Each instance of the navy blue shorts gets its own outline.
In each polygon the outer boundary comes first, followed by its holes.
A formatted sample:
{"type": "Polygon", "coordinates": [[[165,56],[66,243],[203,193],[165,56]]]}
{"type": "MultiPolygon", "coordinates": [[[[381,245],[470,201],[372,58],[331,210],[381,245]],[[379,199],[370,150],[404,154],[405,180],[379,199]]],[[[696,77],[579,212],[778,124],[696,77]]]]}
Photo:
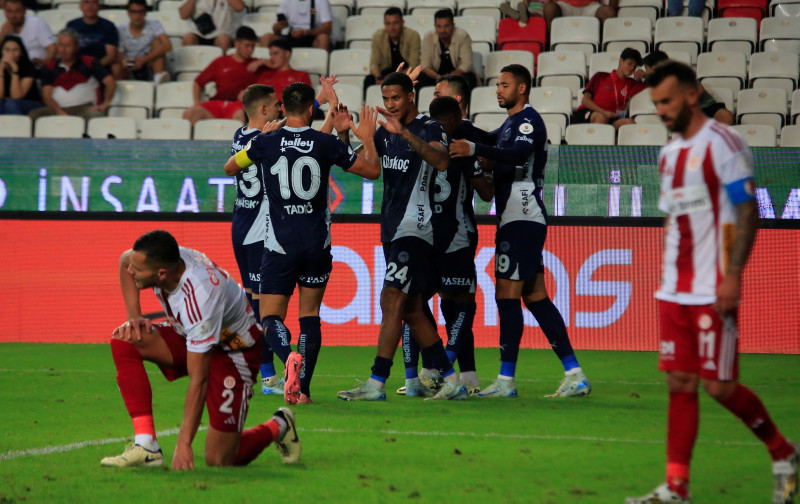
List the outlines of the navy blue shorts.
{"type": "Polygon", "coordinates": [[[411,296],[428,293],[435,287],[435,270],[433,260],[433,247],[423,239],[414,237],[403,237],[383,245],[386,268],[384,280],[384,287],[393,287],[411,296]]]}
{"type": "Polygon", "coordinates": [[[496,278],[512,280],[533,280],[544,271],[542,254],[547,232],[547,225],[535,222],[516,221],[507,224],[498,229],[496,235],[495,274],[496,278]]]}
{"type": "Polygon", "coordinates": [[[233,248],[235,257],[240,273],[243,286],[250,289],[253,294],[260,294],[260,283],[261,275],[260,273],[263,257],[264,248],[263,241],[247,245],[235,242],[233,242],[233,248]]]}
{"type": "Polygon", "coordinates": [[[438,252],[434,254],[435,262],[435,266],[438,282],[437,288],[438,292],[451,293],[476,293],[476,271],[474,259],[477,247],[477,236],[470,240],[470,245],[450,253],[438,252]]]}
{"type": "Polygon", "coordinates": [[[261,270],[261,294],[273,294],[290,296],[293,292],[295,284],[302,287],[317,288],[322,288],[326,286],[332,270],[332,258],[330,246],[322,248],[315,247],[290,254],[283,254],[264,249],[261,270]]]}

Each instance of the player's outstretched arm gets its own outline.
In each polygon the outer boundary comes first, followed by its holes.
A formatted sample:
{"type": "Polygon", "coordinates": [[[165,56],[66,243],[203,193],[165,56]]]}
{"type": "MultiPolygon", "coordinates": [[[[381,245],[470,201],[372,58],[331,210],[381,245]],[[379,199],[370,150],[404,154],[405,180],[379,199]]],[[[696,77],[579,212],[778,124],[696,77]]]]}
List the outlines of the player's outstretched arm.
{"type": "Polygon", "coordinates": [[[362,143],[363,151],[358,154],[357,162],[347,171],[371,180],[377,179],[380,175],[380,169],[379,158],[374,140],[377,118],[377,112],[375,108],[368,106],[362,106],[360,115],[361,119],[357,128],[350,117],[350,128],[356,136],[362,143]]]}
{"type": "Polygon", "coordinates": [[[735,208],[737,216],[733,246],[723,278],[717,289],[717,299],[715,303],[715,310],[724,315],[731,314],[738,308],[741,296],[741,282],[743,270],[752,249],[755,240],[757,227],[758,211],[756,200],[752,199],[737,204],[735,208]]]}
{"type": "Polygon", "coordinates": [[[233,176],[237,174],[254,163],[250,158],[249,158],[245,149],[243,149],[236,154],[230,157],[224,166],[224,171],[226,175],[233,176]]]}
{"type": "Polygon", "coordinates": [[[185,401],[183,419],[179,433],[173,458],[172,468],[180,470],[194,469],[194,459],[191,445],[198,429],[207,395],[212,351],[208,351],[204,353],[189,352],[187,354],[187,369],[189,377],[189,383],[185,401]]]}
{"type": "Polygon", "coordinates": [[[449,164],[449,158],[446,147],[437,142],[426,142],[412,133],[402,125],[397,115],[389,112],[381,107],[377,107],[377,111],[387,120],[377,122],[390,133],[400,135],[411,147],[415,152],[438,171],[446,171],[449,164]]]}
{"type": "Polygon", "coordinates": [[[449,149],[450,157],[456,158],[476,155],[484,157],[491,160],[507,163],[516,163],[520,164],[531,156],[535,149],[533,144],[526,141],[517,141],[510,147],[496,147],[461,139],[456,139],[450,144],[449,149]]]}
{"type": "Polygon", "coordinates": [[[491,201],[494,196],[494,184],[492,176],[489,174],[484,174],[484,176],[468,180],[482,201],[488,202],[491,201]]]}
{"type": "Polygon", "coordinates": [[[329,134],[333,134],[334,124],[335,111],[334,107],[330,107],[327,112],[323,123],[318,130],[323,133],[329,134]]]}

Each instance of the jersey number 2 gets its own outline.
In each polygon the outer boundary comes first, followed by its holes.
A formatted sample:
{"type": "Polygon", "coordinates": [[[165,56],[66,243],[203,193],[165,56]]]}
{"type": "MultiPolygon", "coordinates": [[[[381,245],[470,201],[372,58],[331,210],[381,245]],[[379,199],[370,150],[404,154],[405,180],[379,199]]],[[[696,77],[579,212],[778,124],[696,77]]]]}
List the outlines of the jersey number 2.
{"type": "Polygon", "coordinates": [[[278,176],[281,196],[287,200],[291,198],[292,192],[298,197],[304,200],[310,200],[316,195],[320,187],[321,182],[320,177],[320,167],[317,161],[313,158],[309,156],[303,156],[298,158],[289,169],[287,157],[281,156],[279,160],[270,168],[270,173],[278,176]],[[307,167],[310,171],[310,187],[306,189],[303,183],[303,176],[307,167]]]}

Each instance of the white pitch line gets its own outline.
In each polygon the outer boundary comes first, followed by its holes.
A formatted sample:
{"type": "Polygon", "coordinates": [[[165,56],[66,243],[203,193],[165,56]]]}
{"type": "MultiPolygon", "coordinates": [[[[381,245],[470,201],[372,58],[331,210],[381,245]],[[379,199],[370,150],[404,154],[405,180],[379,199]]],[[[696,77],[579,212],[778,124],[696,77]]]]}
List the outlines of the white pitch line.
{"type": "MultiPolygon", "coordinates": [[[[548,435],[504,433],[447,432],[431,431],[373,430],[358,430],[323,428],[302,429],[298,432],[348,435],[359,434],[389,435],[423,437],[454,437],[477,438],[523,439],[553,441],[570,441],[637,444],[664,444],[664,439],[639,439],[609,438],[590,436],[548,435]]],[[[22,450],[15,450],[0,454],[0,462],[26,457],[30,457],[69,452],[87,447],[129,441],[130,437],[82,441],[64,445],[22,450]]],[[[729,446],[758,446],[762,444],[754,441],[734,441],[714,440],[712,441],[699,441],[700,444],[711,444],[729,446]]],[[[172,436],[178,433],[180,429],[176,428],[157,432],[157,438],[172,436]]],[[[206,430],[205,426],[201,427],[200,431],[206,430]]]]}

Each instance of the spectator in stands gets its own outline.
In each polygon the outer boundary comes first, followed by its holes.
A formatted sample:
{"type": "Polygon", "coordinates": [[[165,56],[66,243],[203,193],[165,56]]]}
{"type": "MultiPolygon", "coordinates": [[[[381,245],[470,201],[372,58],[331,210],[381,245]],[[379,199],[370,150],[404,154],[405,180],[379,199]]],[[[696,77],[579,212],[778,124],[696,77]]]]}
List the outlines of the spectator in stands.
{"type": "Polygon", "coordinates": [[[529,17],[544,17],[544,1],[540,0],[525,0],[518,3],[516,10],[514,9],[509,1],[503,2],[500,6],[501,12],[506,16],[519,21],[523,24],[527,23],[529,17]]]}
{"type": "Polygon", "coordinates": [[[251,63],[248,69],[252,72],[256,72],[258,76],[257,83],[269,85],[274,88],[276,96],[281,97],[284,88],[290,84],[296,82],[300,82],[311,85],[310,75],[307,72],[291,68],[290,63],[292,52],[292,47],[289,41],[285,40],[275,40],[269,44],[270,59],[266,60],[261,59],[251,63]]]}
{"type": "Polygon", "coordinates": [[[419,77],[419,87],[434,85],[441,75],[451,74],[464,76],[470,87],[477,87],[477,79],[473,71],[473,64],[472,41],[468,33],[462,29],[455,26],[453,14],[450,9],[441,9],[434,14],[434,26],[435,30],[427,33],[422,42],[421,59],[422,73],[419,77]]]}
{"type": "Polygon", "coordinates": [[[549,36],[553,19],[563,16],[595,16],[600,22],[601,30],[606,19],[616,17],[618,6],[618,0],[607,0],[608,4],[603,4],[599,1],[591,0],[548,0],[543,7],[543,12],[547,27],[547,32],[549,36]]]}
{"type": "Polygon", "coordinates": [[[109,68],[117,58],[118,34],[117,29],[111,21],[99,17],[100,0],[81,0],[79,5],[83,14],[82,18],[74,19],[67,24],[67,28],[71,28],[80,34],[80,55],[89,56],[97,60],[100,64],[109,68]]]}
{"type": "Polygon", "coordinates": [[[332,14],[329,0],[281,0],[277,13],[277,20],[273,27],[273,33],[263,35],[261,39],[262,45],[269,46],[271,42],[280,39],[286,39],[293,48],[300,47],[311,47],[329,50],[333,42],[332,37],[332,14]]]}
{"type": "Polygon", "coordinates": [[[599,124],[611,124],[617,129],[626,124],[634,124],[633,119],[627,117],[627,108],[631,98],[646,88],[646,84],[633,78],[636,68],[642,64],[642,57],[636,49],[627,48],[622,51],[617,69],[610,73],[606,72],[596,72],[585,86],[581,104],[572,117],[572,124],[588,123],[599,124]]]}
{"type": "Polygon", "coordinates": [[[245,11],[245,3],[241,0],[185,0],[179,9],[180,18],[191,20],[193,29],[182,37],[183,46],[194,45],[216,45],[225,51],[232,46],[232,38],[240,24],[237,14],[245,11]]]}
{"type": "Polygon", "coordinates": [[[21,40],[31,60],[38,68],[53,60],[56,50],[54,37],[50,28],[46,22],[34,16],[26,19],[26,9],[22,0],[6,0],[3,8],[5,13],[6,21],[0,29],[0,38],[9,35],[17,35],[21,40]]]}
{"type": "Polygon", "coordinates": [[[6,35],[0,46],[0,73],[2,77],[0,81],[0,114],[8,114],[25,115],[35,108],[42,107],[41,96],[35,81],[36,69],[34,65],[30,60],[21,39],[17,36],[6,35]]]}
{"type": "MultiPolygon", "coordinates": [[[[734,114],[725,108],[725,104],[716,101],[712,95],[700,84],[699,87],[701,93],[699,99],[701,108],[706,116],[714,119],[719,122],[729,125],[733,125],[735,118],[734,114]]],[[[650,53],[642,60],[645,67],[645,78],[651,74],[654,66],[669,59],[667,54],[657,50],[650,53]]]]}
{"type": "Polygon", "coordinates": [[[404,22],[401,9],[392,6],[384,12],[384,28],[377,30],[372,39],[371,48],[370,74],[365,77],[364,84],[364,89],[373,84],[381,84],[385,76],[396,71],[401,63],[405,63],[405,68],[414,68],[420,64],[420,34],[413,29],[404,27],[404,22]]]}
{"type": "MultiPolygon", "coordinates": [[[[689,0],[688,5],[688,16],[701,17],[705,7],[705,2],[702,0],[689,0]]],[[[667,8],[669,16],[682,16],[683,12],[684,4],[682,0],[667,0],[667,8]]]]}
{"type": "Polygon", "coordinates": [[[93,57],[80,54],[79,49],[80,34],[73,29],[67,28],[58,33],[56,45],[58,60],[51,61],[42,73],[42,97],[45,106],[31,111],[29,115],[34,120],[45,115],[75,115],[88,119],[106,115],[116,89],[116,83],[109,70],[93,57]]]}
{"type": "Polygon", "coordinates": [[[253,29],[242,25],[236,32],[234,44],[235,51],[233,55],[222,56],[215,59],[196,78],[193,86],[194,106],[187,109],[182,117],[194,123],[200,120],[213,118],[228,119],[232,118],[244,122],[244,112],[240,94],[250,85],[256,83],[257,76],[253,71],[248,69],[249,65],[255,61],[252,56],[258,38],[253,29]],[[209,100],[204,102],[199,101],[205,85],[210,82],[214,82],[217,87],[217,94],[209,100]]]}
{"type": "Polygon", "coordinates": [[[129,22],[118,24],[117,29],[119,34],[120,42],[117,60],[112,66],[113,76],[118,80],[133,78],[139,80],[152,80],[156,83],[169,81],[169,75],[166,71],[166,54],[172,50],[172,45],[161,23],[156,20],[145,19],[147,9],[146,0],[130,0],[127,7],[129,22]]]}

